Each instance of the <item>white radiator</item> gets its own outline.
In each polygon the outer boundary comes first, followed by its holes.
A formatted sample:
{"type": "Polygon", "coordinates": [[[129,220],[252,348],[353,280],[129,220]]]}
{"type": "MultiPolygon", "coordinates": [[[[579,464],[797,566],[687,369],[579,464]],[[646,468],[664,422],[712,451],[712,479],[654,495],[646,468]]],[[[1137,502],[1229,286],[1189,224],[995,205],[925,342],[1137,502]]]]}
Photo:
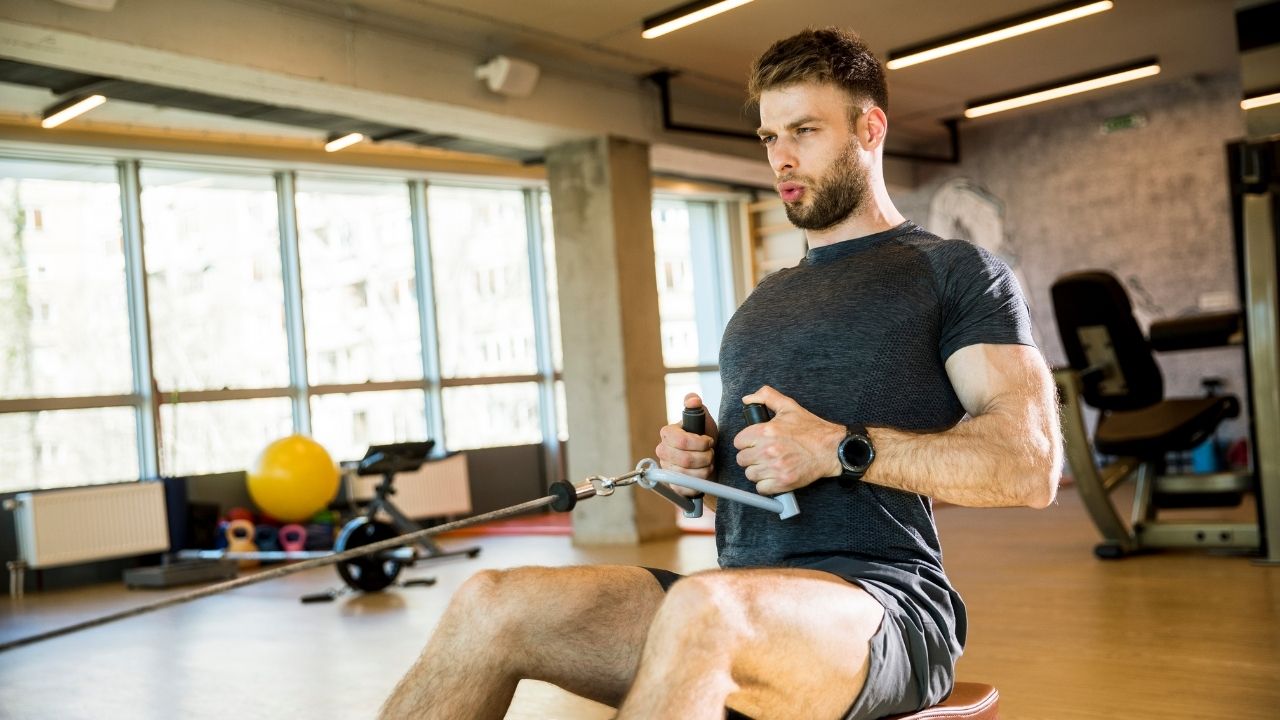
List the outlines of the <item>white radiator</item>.
{"type": "Polygon", "coordinates": [[[15,523],[21,560],[33,568],[47,568],[75,563],[167,551],[169,544],[163,484],[158,482],[140,482],[69,490],[18,494],[14,499],[15,523]]]}
{"type": "MultiPolygon", "coordinates": [[[[472,509],[466,453],[456,453],[445,458],[424,463],[417,472],[396,473],[393,486],[396,492],[390,499],[408,518],[421,518],[468,514],[472,509]]],[[[352,498],[359,501],[370,500],[374,495],[374,488],[382,481],[382,476],[358,476],[353,473],[348,476],[352,498]]]]}

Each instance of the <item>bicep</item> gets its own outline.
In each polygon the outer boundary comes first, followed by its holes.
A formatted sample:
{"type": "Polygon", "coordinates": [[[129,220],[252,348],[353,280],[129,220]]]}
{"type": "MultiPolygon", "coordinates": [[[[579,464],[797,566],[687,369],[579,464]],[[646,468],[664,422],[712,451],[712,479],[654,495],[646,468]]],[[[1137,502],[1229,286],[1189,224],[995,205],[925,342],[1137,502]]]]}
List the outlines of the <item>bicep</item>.
{"type": "Polygon", "coordinates": [[[993,412],[1008,411],[1021,415],[1029,411],[1039,414],[1045,413],[1052,409],[1054,398],[1053,382],[1044,359],[1036,348],[1018,344],[974,344],[957,350],[945,361],[945,369],[959,399],[968,414],[974,417],[993,412]]]}

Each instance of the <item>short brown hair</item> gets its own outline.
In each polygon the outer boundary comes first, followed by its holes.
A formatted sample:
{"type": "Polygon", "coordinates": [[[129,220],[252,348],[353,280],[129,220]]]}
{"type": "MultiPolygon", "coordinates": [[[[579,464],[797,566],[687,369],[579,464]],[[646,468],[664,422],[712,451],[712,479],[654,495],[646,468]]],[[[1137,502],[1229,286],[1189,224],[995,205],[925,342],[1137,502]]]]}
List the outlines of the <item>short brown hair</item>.
{"type": "Polygon", "coordinates": [[[867,99],[888,113],[888,93],[884,70],[880,62],[856,33],[834,27],[817,29],[810,28],[793,36],[776,42],[758,58],[751,68],[747,87],[750,104],[758,104],[763,91],[807,82],[828,83],[842,88],[855,100],[867,99]]]}

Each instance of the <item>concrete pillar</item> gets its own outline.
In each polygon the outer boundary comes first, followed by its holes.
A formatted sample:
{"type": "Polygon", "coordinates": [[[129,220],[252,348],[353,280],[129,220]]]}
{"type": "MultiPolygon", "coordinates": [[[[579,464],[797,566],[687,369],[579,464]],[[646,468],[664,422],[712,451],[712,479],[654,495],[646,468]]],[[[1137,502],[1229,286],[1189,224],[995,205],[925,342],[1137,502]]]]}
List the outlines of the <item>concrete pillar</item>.
{"type": "MultiPolygon", "coordinates": [[[[665,424],[665,391],[651,219],[651,182],[647,145],[611,137],[569,143],[554,147],[547,153],[547,173],[553,210],[569,436],[567,465],[569,480],[575,484],[592,475],[617,475],[632,469],[639,458],[652,457],[660,427],[665,424]]],[[[674,505],[651,492],[633,487],[621,490],[610,497],[585,501],[573,512],[574,542],[582,544],[632,544],[677,533],[674,505]]]]}

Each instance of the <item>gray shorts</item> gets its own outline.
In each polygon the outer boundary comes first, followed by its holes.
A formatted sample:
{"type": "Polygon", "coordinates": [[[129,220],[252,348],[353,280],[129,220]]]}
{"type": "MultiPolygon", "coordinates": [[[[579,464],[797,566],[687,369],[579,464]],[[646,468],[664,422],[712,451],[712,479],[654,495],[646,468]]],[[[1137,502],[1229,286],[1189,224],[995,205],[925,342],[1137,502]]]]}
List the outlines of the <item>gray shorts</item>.
{"type": "MultiPolygon", "coordinates": [[[[869,720],[899,713],[913,712],[938,703],[945,699],[954,682],[954,663],[944,634],[930,623],[918,621],[926,615],[913,607],[909,599],[878,583],[847,576],[837,568],[818,567],[813,569],[831,573],[860,586],[885,607],[885,613],[881,625],[870,640],[870,665],[867,679],[860,693],[842,720],[869,720]],[[945,693],[928,692],[932,688],[945,687],[945,693]]],[[[665,591],[683,576],[666,570],[643,568],[651,572],[665,591]]],[[[750,720],[748,716],[727,708],[725,720],[750,720]]]]}

